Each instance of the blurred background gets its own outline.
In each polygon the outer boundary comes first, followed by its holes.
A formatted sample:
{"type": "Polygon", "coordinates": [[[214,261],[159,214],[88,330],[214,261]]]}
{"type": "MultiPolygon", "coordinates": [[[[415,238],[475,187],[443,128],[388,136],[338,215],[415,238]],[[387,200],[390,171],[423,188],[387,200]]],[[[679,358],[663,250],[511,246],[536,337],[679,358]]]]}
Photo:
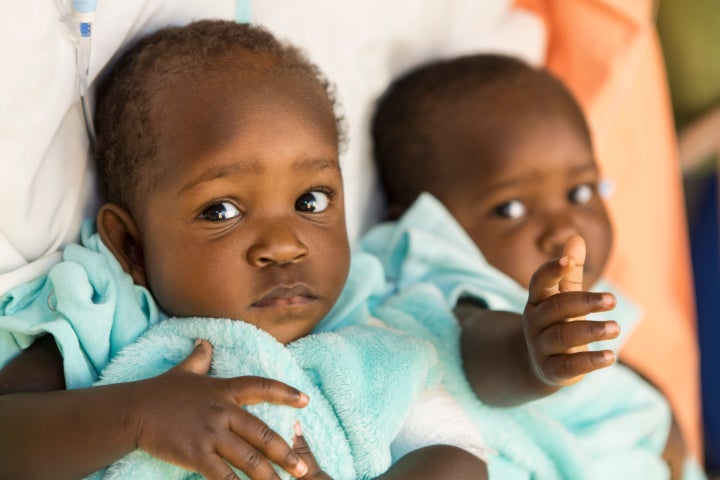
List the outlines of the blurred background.
{"type": "Polygon", "coordinates": [[[667,71],[673,111],[679,142],[679,154],[682,168],[695,289],[698,337],[700,347],[701,385],[705,456],[708,472],[716,478],[720,475],[720,350],[718,343],[720,336],[720,267],[718,229],[718,165],[720,161],[720,3],[716,0],[661,0],[656,3],[657,27],[667,71]]]}

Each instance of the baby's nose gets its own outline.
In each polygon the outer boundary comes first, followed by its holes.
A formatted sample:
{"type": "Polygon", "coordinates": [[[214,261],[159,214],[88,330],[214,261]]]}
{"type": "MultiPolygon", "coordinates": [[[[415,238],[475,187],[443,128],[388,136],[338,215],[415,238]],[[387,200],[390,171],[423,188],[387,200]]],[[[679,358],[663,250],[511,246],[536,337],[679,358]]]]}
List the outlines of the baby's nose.
{"type": "Polygon", "coordinates": [[[278,220],[265,227],[248,250],[248,260],[251,265],[258,267],[262,267],[272,265],[281,265],[302,262],[307,256],[310,251],[287,221],[278,220]]]}
{"type": "Polygon", "coordinates": [[[538,245],[541,251],[550,257],[557,257],[562,255],[563,249],[566,242],[571,235],[580,233],[578,228],[571,215],[558,214],[548,220],[538,240],[538,245]]]}

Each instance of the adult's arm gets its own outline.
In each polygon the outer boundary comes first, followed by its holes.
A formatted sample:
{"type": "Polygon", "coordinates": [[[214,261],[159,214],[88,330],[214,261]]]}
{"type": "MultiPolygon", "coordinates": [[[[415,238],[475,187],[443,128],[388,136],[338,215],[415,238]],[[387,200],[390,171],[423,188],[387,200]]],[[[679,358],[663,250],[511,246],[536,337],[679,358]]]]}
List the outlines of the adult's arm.
{"type": "Polygon", "coordinates": [[[39,338],[29,347],[7,364],[0,371],[0,395],[17,392],[28,392],[62,390],[66,388],[63,369],[62,357],[52,336],[46,335],[39,338]]]}
{"type": "MultiPolygon", "coordinates": [[[[442,480],[450,478],[456,480],[485,480],[489,478],[486,464],[476,456],[460,448],[447,445],[431,445],[407,453],[389,468],[387,472],[376,478],[376,480],[442,480]]],[[[321,469],[302,434],[301,428],[296,424],[293,442],[293,448],[308,465],[308,471],[306,475],[298,480],[332,480],[330,476],[321,469]]]]}
{"type": "Polygon", "coordinates": [[[0,383],[4,394],[0,395],[0,478],[79,479],[107,465],[138,448],[164,460],[203,474],[207,479],[224,480],[235,478],[226,461],[247,473],[253,479],[269,479],[274,473],[270,460],[298,477],[307,471],[307,466],[283,439],[255,417],[246,412],[241,406],[265,401],[300,408],[307,404],[309,398],[297,390],[277,381],[254,377],[220,379],[207,376],[213,351],[209,343],[200,341],[184,362],[160,376],[136,382],[62,391],[62,361],[53,340],[42,339],[0,370],[0,383]]]}
{"type": "Polygon", "coordinates": [[[400,459],[384,474],[377,478],[377,480],[435,480],[452,478],[458,480],[485,480],[489,478],[486,464],[478,458],[470,453],[457,447],[445,445],[432,445],[414,451],[407,454],[400,459]]]}

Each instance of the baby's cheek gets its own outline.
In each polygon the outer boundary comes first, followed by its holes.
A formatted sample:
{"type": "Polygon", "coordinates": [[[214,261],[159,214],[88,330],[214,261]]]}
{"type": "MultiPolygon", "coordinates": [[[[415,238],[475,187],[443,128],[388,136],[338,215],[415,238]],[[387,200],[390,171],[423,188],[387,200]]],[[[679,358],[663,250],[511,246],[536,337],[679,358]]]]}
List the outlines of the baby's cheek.
{"type": "Polygon", "coordinates": [[[530,283],[531,278],[534,272],[542,263],[542,259],[531,259],[521,254],[509,254],[512,250],[509,246],[506,252],[491,258],[485,257],[492,266],[506,275],[522,286],[523,288],[527,289],[530,283]]]}
{"type": "Polygon", "coordinates": [[[588,246],[588,256],[592,261],[595,272],[592,272],[598,277],[602,275],[606,267],[612,248],[614,234],[608,218],[604,215],[595,224],[594,231],[586,236],[586,242],[588,246]]]}

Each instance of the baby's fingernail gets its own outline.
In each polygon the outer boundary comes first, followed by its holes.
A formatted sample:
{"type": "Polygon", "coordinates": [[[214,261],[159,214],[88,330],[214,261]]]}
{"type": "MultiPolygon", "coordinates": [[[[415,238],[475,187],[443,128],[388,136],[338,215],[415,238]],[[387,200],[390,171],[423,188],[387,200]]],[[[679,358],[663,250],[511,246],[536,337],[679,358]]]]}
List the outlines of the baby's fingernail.
{"type": "Polygon", "coordinates": [[[570,257],[568,256],[562,256],[558,261],[558,262],[561,267],[565,267],[569,265],[570,263],[570,257]]]}
{"type": "Polygon", "coordinates": [[[606,333],[611,335],[615,335],[619,334],[620,328],[619,330],[619,325],[616,323],[606,323],[604,327],[606,333]]]}
{"type": "Polygon", "coordinates": [[[310,400],[308,395],[302,392],[300,392],[299,397],[299,401],[304,405],[306,405],[310,400]]]}
{"type": "Polygon", "coordinates": [[[299,437],[303,436],[302,428],[300,423],[299,420],[295,422],[293,426],[293,431],[295,435],[299,437]]]}
{"type": "Polygon", "coordinates": [[[613,352],[611,351],[604,351],[603,353],[604,359],[606,362],[610,362],[614,361],[615,356],[613,352]]]}
{"type": "Polygon", "coordinates": [[[295,475],[298,477],[302,477],[307,474],[307,473],[309,469],[307,465],[304,460],[300,459],[295,469],[295,475]]]}
{"type": "Polygon", "coordinates": [[[605,306],[611,306],[615,305],[615,297],[611,294],[606,293],[602,295],[602,304],[605,306]]]}
{"type": "Polygon", "coordinates": [[[194,347],[195,347],[199,346],[202,342],[202,339],[198,338],[199,339],[196,339],[194,343],[194,347]]]}

